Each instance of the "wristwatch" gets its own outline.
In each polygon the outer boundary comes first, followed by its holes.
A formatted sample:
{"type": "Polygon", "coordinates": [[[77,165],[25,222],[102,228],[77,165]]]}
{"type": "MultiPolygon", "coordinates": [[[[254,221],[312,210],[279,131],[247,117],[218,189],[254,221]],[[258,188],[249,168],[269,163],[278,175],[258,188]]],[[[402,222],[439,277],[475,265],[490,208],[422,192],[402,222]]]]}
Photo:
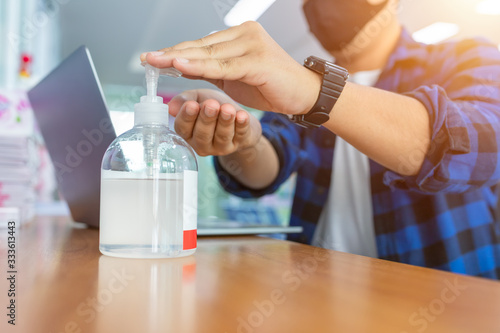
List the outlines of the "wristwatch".
{"type": "Polygon", "coordinates": [[[310,56],[304,60],[304,66],[307,68],[323,75],[322,84],[318,99],[310,111],[306,114],[290,116],[291,121],[296,123],[297,125],[308,128],[319,127],[330,118],[329,114],[337,101],[345,85],[349,75],[347,70],[330,62],[314,56],[310,56]]]}

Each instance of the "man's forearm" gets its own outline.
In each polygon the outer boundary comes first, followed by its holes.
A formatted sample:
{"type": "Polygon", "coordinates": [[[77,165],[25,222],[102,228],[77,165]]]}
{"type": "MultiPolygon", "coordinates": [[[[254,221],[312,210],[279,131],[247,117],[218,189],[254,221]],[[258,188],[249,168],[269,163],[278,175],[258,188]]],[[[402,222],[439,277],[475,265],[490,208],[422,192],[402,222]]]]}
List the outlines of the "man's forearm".
{"type": "Polygon", "coordinates": [[[279,169],[279,160],[276,151],[270,142],[262,135],[258,142],[255,146],[231,154],[226,156],[219,156],[218,158],[223,168],[239,181],[242,184],[251,189],[262,189],[270,185],[277,177],[279,169]]]}
{"type": "Polygon", "coordinates": [[[324,126],[347,141],[370,158],[384,166],[402,175],[415,175],[419,172],[429,147],[431,135],[429,116],[423,104],[414,98],[369,87],[348,83],[332,111],[330,119],[324,126]]]}

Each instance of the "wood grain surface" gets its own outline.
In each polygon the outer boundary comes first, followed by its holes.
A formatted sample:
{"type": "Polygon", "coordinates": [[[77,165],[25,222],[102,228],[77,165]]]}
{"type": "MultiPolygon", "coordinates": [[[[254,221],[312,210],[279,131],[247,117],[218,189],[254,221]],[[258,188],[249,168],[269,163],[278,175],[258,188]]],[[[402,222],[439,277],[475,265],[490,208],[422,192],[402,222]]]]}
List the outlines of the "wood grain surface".
{"type": "MultiPolygon", "coordinates": [[[[146,260],[113,258],[101,255],[98,249],[98,231],[72,223],[68,218],[43,217],[16,231],[16,326],[7,325],[9,280],[2,278],[0,285],[2,315],[0,332],[52,333],[177,332],[236,332],[243,333],[266,332],[368,332],[393,333],[452,332],[457,333],[500,332],[500,282],[475,278],[316,248],[290,242],[258,237],[224,237],[200,238],[196,254],[187,258],[146,260]]],[[[0,236],[1,266],[7,278],[7,230],[3,229],[0,236]]]]}

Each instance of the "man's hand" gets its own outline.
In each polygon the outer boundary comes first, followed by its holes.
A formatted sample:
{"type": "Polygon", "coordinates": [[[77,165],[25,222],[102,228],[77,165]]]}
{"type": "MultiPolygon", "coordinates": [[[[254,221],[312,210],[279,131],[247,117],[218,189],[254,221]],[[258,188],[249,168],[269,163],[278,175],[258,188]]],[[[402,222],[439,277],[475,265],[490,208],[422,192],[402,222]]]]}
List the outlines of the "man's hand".
{"type": "Polygon", "coordinates": [[[144,53],[140,56],[142,61],[146,60],[151,65],[159,68],[174,67],[183,73],[184,77],[192,79],[203,79],[214,84],[238,102],[247,106],[261,110],[270,111],[286,114],[303,114],[308,112],[316,101],[320,90],[322,77],[318,74],[307,69],[290,57],[267,33],[258,23],[250,21],[241,25],[224,30],[194,41],[183,42],[172,47],[165,48],[157,52],[144,53]]]}
{"type": "Polygon", "coordinates": [[[200,156],[214,155],[219,156],[219,160],[223,168],[244,185],[253,189],[261,189],[266,187],[276,179],[278,173],[279,165],[277,154],[270,142],[262,134],[262,129],[259,121],[242,109],[228,96],[218,91],[205,89],[187,91],[173,98],[169,104],[169,113],[176,117],[175,124],[175,131],[188,142],[200,156]]]}
{"type": "Polygon", "coordinates": [[[175,131],[188,142],[200,156],[214,155],[223,156],[255,146],[260,139],[262,131],[259,121],[242,109],[229,97],[218,91],[205,89],[187,91],[173,98],[169,103],[169,113],[176,117],[175,124],[175,131]]]}

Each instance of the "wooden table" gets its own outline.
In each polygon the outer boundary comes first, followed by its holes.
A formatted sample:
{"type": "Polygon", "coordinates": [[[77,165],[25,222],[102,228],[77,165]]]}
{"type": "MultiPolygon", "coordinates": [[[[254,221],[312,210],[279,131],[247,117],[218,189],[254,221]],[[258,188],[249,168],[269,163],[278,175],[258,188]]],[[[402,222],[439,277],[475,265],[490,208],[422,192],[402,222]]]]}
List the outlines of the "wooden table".
{"type": "MultiPolygon", "coordinates": [[[[58,333],[95,332],[111,333],[118,332],[243,332],[379,332],[383,333],[424,332],[500,332],[500,282],[470,277],[315,248],[290,242],[257,237],[200,238],[196,255],[180,259],[149,260],[103,257],[98,250],[98,231],[80,227],[66,218],[42,217],[30,225],[16,230],[16,326],[7,325],[7,313],[9,281],[2,276],[0,288],[2,313],[0,332],[58,333]]],[[[2,269],[6,272],[7,230],[3,229],[0,239],[2,269]]]]}

